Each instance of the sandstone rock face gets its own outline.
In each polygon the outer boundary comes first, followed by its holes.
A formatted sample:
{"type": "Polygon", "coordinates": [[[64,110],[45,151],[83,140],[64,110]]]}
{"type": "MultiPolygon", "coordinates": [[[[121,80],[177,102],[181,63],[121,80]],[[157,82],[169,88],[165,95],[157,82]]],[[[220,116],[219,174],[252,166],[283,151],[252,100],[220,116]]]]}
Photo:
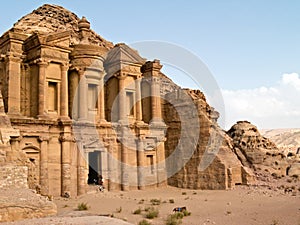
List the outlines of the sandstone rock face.
{"type": "Polygon", "coordinates": [[[241,159],[243,156],[246,157],[241,160],[245,164],[249,163],[252,164],[259,164],[263,163],[265,155],[266,155],[267,151],[279,151],[275,144],[265,137],[261,136],[256,126],[253,125],[247,121],[240,121],[231,128],[227,133],[233,140],[234,147],[238,149],[236,151],[240,150],[243,155],[240,155],[241,159]]]}
{"type": "MultiPolygon", "coordinates": [[[[24,33],[30,35],[37,32],[43,34],[67,31],[71,32],[71,43],[72,45],[80,43],[80,37],[78,23],[80,20],[77,15],[71,12],[60,6],[55,5],[45,4],[26,16],[22,17],[19,21],[14,24],[13,28],[20,30],[24,33]]],[[[106,47],[108,50],[114,46],[111,42],[107,41],[99,35],[93,31],[92,31],[90,36],[88,38],[90,43],[100,46],[106,47]]]]}
{"type": "Polygon", "coordinates": [[[177,155],[167,165],[168,172],[178,169],[178,171],[168,179],[169,185],[185,188],[198,189],[224,189],[233,188],[235,184],[250,183],[253,179],[253,174],[248,170],[243,168],[242,164],[232,150],[232,140],[218,126],[216,122],[219,115],[214,109],[207,104],[204,94],[198,91],[184,89],[166,94],[166,101],[164,107],[164,120],[168,126],[166,146],[166,157],[172,157],[172,155],[177,155]]]}
{"type": "MultiPolygon", "coordinates": [[[[261,133],[266,137],[273,141],[277,146],[280,150],[283,150],[287,155],[289,152],[293,153],[297,153],[297,151],[300,146],[300,129],[266,129],[268,130],[263,130],[261,133]]],[[[299,155],[300,153],[300,149],[298,153],[299,155]]]]}
{"type": "Polygon", "coordinates": [[[8,189],[2,188],[0,195],[1,196],[0,201],[0,222],[16,221],[29,218],[38,218],[53,215],[55,215],[57,211],[56,206],[54,203],[48,200],[44,197],[37,195],[31,190],[27,189],[22,189],[12,188],[8,189]]]}
{"type": "Polygon", "coordinates": [[[227,133],[232,139],[233,143],[233,147],[234,151],[244,166],[250,167],[256,172],[260,171],[264,171],[275,176],[281,176],[292,175],[289,171],[291,167],[297,168],[296,164],[299,160],[296,154],[286,154],[282,151],[278,149],[276,145],[271,141],[261,135],[256,126],[247,121],[240,121],[233,125],[227,133]]]}

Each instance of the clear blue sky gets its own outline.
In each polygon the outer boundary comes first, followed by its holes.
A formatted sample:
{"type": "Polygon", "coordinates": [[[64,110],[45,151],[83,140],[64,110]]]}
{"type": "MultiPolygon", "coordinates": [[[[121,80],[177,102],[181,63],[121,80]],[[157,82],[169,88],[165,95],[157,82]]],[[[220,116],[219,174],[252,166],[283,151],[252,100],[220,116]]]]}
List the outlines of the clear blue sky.
{"type": "Polygon", "coordinates": [[[242,89],[253,89],[263,87],[270,87],[278,85],[284,73],[300,73],[300,1],[295,0],[283,1],[278,0],[228,1],[205,1],[197,0],[185,1],[181,0],[165,1],[152,0],[148,1],[114,1],[84,1],[80,0],[64,1],[23,1],[11,0],[2,2],[0,10],[0,32],[2,33],[11,27],[19,18],[45,3],[58,4],[74,12],[79,16],[86,16],[91,23],[92,29],[108,40],[115,43],[119,42],[132,43],[137,41],[152,40],[165,41],[180,45],[196,54],[209,67],[221,89],[235,91],[242,89]]]}

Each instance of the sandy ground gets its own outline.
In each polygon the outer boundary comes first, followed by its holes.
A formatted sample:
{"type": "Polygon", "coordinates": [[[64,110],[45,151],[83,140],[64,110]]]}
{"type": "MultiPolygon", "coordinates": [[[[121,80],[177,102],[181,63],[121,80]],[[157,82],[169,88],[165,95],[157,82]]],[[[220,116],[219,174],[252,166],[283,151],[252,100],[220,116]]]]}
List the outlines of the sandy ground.
{"type": "Polygon", "coordinates": [[[257,188],[253,187],[239,186],[235,190],[223,191],[215,191],[187,190],[170,187],[152,190],[142,191],[118,192],[92,192],[74,199],[56,198],[54,200],[58,207],[58,215],[62,216],[67,214],[76,209],[79,203],[87,203],[90,208],[86,212],[97,215],[112,215],[117,218],[136,224],[144,218],[145,211],[138,215],[133,214],[133,211],[139,208],[143,209],[151,206],[150,199],[159,199],[161,204],[153,206],[159,210],[159,214],[158,218],[150,220],[151,224],[156,225],[164,224],[168,215],[173,213],[173,208],[179,206],[186,206],[191,215],[183,218],[183,224],[190,225],[214,224],[227,225],[300,225],[300,195],[294,196],[290,194],[284,194],[283,191],[276,191],[261,187],[257,188]],[[174,200],[174,203],[170,203],[170,199],[174,200]]]}

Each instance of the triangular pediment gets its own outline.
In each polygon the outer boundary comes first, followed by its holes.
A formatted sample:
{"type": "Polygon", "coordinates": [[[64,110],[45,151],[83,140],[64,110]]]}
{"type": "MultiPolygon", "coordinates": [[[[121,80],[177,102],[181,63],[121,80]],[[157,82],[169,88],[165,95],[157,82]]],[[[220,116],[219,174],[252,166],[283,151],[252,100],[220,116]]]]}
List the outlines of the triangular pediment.
{"type": "Polygon", "coordinates": [[[84,140],[83,143],[84,143],[83,145],[84,149],[94,149],[92,150],[99,149],[103,149],[104,147],[103,143],[98,140],[100,139],[91,139],[87,140],[84,140]]]}
{"type": "Polygon", "coordinates": [[[68,31],[64,31],[66,32],[54,33],[47,35],[46,40],[45,40],[47,44],[48,45],[60,47],[69,47],[70,45],[70,32],[68,31]]]}
{"type": "Polygon", "coordinates": [[[121,44],[114,45],[116,46],[108,52],[105,62],[106,65],[109,65],[117,63],[132,64],[139,64],[141,65],[145,63],[146,61],[146,59],[142,58],[137,51],[131,48],[125,44],[121,43],[121,44]]]}
{"type": "Polygon", "coordinates": [[[57,47],[62,48],[69,48],[70,44],[70,32],[68,31],[64,31],[66,32],[52,33],[46,35],[44,34],[35,33],[28,38],[25,42],[25,49],[29,49],[42,45],[57,47]]]}

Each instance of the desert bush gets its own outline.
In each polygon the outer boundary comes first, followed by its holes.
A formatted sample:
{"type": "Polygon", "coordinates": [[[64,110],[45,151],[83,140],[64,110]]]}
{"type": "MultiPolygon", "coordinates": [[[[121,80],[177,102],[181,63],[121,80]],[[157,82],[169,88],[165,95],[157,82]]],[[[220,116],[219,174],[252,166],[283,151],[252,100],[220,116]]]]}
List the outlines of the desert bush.
{"type": "Polygon", "coordinates": [[[171,204],[175,203],[174,199],[169,199],[169,203],[173,203],[171,204]]]}
{"type": "Polygon", "coordinates": [[[151,223],[144,219],[144,220],[141,221],[137,224],[140,225],[151,225],[151,223]]]}
{"type": "Polygon", "coordinates": [[[272,225],[279,225],[279,224],[278,220],[273,220],[271,224],[272,225]]]}
{"type": "Polygon", "coordinates": [[[184,216],[190,216],[191,214],[192,213],[186,210],[185,210],[182,212],[184,216]]]}
{"type": "Polygon", "coordinates": [[[187,193],[186,192],[182,192],[182,195],[187,195],[187,193]]]}
{"type": "Polygon", "coordinates": [[[161,204],[161,200],[159,199],[151,199],[150,202],[152,205],[160,205],[161,204]]]}
{"type": "Polygon", "coordinates": [[[182,212],[175,212],[177,213],[173,214],[175,218],[176,216],[176,219],[182,219],[184,217],[184,213],[182,212]]]}
{"type": "Polygon", "coordinates": [[[158,209],[153,208],[155,207],[150,207],[145,215],[146,218],[151,219],[158,217],[159,212],[158,209]]]}
{"type": "Polygon", "coordinates": [[[141,214],[142,211],[141,208],[136,209],[133,213],[134,214],[141,214]]]}
{"type": "Polygon", "coordinates": [[[87,203],[79,203],[77,207],[78,210],[81,211],[88,210],[89,207],[88,207],[87,203]]]}
{"type": "Polygon", "coordinates": [[[176,214],[172,214],[168,216],[166,221],[166,225],[178,225],[182,223],[181,217],[180,219],[179,216],[181,213],[174,213],[176,214]]]}

